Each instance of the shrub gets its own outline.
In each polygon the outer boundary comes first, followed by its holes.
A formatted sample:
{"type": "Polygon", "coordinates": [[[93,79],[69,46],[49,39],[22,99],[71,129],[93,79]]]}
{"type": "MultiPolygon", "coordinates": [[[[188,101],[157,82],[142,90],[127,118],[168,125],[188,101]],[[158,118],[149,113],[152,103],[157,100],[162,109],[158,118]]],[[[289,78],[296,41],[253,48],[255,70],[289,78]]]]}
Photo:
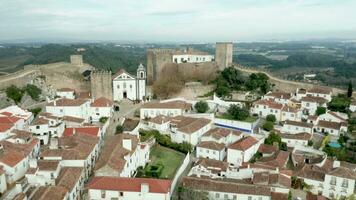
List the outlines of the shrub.
{"type": "Polygon", "coordinates": [[[318,116],[326,113],[326,108],[324,107],[317,107],[317,109],[315,113],[315,115],[317,115],[318,116]]]}
{"type": "Polygon", "coordinates": [[[274,126],[273,122],[269,121],[266,121],[263,125],[263,129],[267,131],[269,131],[273,130],[274,126]]]}
{"type": "Polygon", "coordinates": [[[41,112],[42,108],[38,107],[38,108],[29,109],[29,111],[33,113],[34,117],[35,117],[41,112]]]}
{"type": "Polygon", "coordinates": [[[119,134],[123,133],[123,129],[124,131],[123,126],[119,125],[117,125],[116,128],[116,133],[114,134],[119,134]]]}
{"type": "Polygon", "coordinates": [[[274,114],[270,114],[266,116],[266,119],[267,121],[275,123],[276,121],[276,116],[274,114]]]}
{"type": "Polygon", "coordinates": [[[105,124],[108,119],[108,117],[101,117],[99,120],[99,122],[104,124],[104,122],[105,124]]]}
{"type": "Polygon", "coordinates": [[[197,102],[194,106],[194,107],[197,111],[199,113],[206,113],[204,112],[208,111],[209,107],[207,103],[208,102],[202,101],[197,102]]]}
{"type": "Polygon", "coordinates": [[[244,120],[249,117],[249,110],[246,108],[241,108],[237,105],[234,104],[230,106],[228,110],[228,114],[230,114],[234,119],[239,120],[244,120]]]}
{"type": "Polygon", "coordinates": [[[311,140],[308,141],[308,146],[313,146],[313,141],[311,140]]]}
{"type": "Polygon", "coordinates": [[[31,84],[27,84],[24,90],[25,90],[28,95],[34,100],[38,101],[40,96],[42,92],[41,89],[36,86],[31,84]]]}
{"type": "Polygon", "coordinates": [[[24,94],[24,91],[16,86],[14,85],[9,86],[11,87],[6,88],[6,93],[7,97],[13,100],[16,104],[20,103],[22,98],[24,94]]]}

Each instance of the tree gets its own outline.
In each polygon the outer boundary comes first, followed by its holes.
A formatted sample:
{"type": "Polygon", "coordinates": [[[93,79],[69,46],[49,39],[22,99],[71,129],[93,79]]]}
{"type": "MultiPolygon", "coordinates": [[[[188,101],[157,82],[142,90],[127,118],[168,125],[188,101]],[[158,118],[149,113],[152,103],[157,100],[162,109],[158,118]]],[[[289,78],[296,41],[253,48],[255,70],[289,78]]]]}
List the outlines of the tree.
{"type": "Polygon", "coordinates": [[[270,122],[275,123],[276,121],[276,116],[274,114],[270,114],[266,116],[266,120],[270,122]]]}
{"type": "Polygon", "coordinates": [[[38,107],[37,108],[29,109],[29,111],[33,113],[34,117],[35,117],[41,112],[42,108],[38,107]]]}
{"type": "Polygon", "coordinates": [[[209,107],[206,101],[201,101],[197,102],[194,106],[194,107],[197,111],[199,113],[206,113],[204,112],[208,111],[209,107]]]}
{"type": "Polygon", "coordinates": [[[250,113],[249,115],[249,110],[246,108],[245,107],[241,108],[237,105],[236,104],[232,104],[232,106],[231,104],[228,110],[228,112],[234,119],[239,120],[244,120],[248,117],[249,117],[250,113]]]}
{"type": "Polygon", "coordinates": [[[274,123],[270,121],[266,121],[263,125],[263,129],[267,131],[269,131],[273,130],[274,126],[274,123]]]}
{"type": "Polygon", "coordinates": [[[124,126],[118,125],[116,126],[116,130],[115,134],[119,134],[123,133],[124,128],[122,127],[124,126]]]}
{"type": "Polygon", "coordinates": [[[348,96],[344,94],[340,94],[337,96],[333,96],[331,101],[330,101],[328,105],[328,109],[332,111],[344,112],[346,113],[349,106],[351,102],[350,98],[346,97],[348,96]]]}
{"type": "Polygon", "coordinates": [[[28,95],[34,100],[38,101],[40,96],[42,92],[41,89],[36,86],[31,84],[27,84],[24,90],[25,90],[28,95]]]}
{"type": "Polygon", "coordinates": [[[108,119],[108,117],[101,117],[99,120],[99,122],[104,124],[104,122],[105,124],[108,119]]]}
{"type": "Polygon", "coordinates": [[[291,191],[289,191],[288,196],[288,200],[292,200],[292,195],[291,191]]]}
{"type": "Polygon", "coordinates": [[[16,86],[14,85],[9,86],[11,87],[6,88],[6,93],[7,97],[13,100],[16,104],[20,103],[22,98],[24,94],[24,91],[16,86]]]}
{"type": "Polygon", "coordinates": [[[353,97],[352,96],[353,90],[352,82],[350,81],[348,85],[347,96],[349,98],[353,97]]]}
{"type": "Polygon", "coordinates": [[[316,112],[314,113],[318,116],[326,113],[326,109],[327,108],[318,106],[316,112]]]}

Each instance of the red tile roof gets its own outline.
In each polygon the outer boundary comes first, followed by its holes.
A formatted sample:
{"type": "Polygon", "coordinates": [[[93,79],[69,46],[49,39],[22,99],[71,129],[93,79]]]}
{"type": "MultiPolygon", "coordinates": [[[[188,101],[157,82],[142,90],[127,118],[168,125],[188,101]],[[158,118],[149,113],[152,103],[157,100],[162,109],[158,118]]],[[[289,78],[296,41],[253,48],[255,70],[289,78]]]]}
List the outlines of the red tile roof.
{"type": "Polygon", "coordinates": [[[66,128],[63,133],[63,136],[70,136],[76,134],[83,134],[95,136],[99,136],[99,134],[100,128],[98,127],[79,127],[75,128],[66,128]]]}
{"type": "Polygon", "coordinates": [[[141,192],[141,184],[148,184],[150,193],[166,193],[170,192],[171,186],[172,181],[170,180],[157,179],[145,178],[135,178],[113,177],[94,177],[90,182],[88,185],[88,188],[91,189],[103,190],[120,191],[141,192]]]}
{"type": "MultiPolygon", "coordinates": [[[[61,99],[55,100],[56,104],[56,106],[80,106],[87,102],[87,100],[85,99],[69,99],[63,98],[61,99]]],[[[54,102],[51,102],[46,105],[48,106],[54,106],[54,102]]]]}
{"type": "Polygon", "coordinates": [[[317,126],[320,127],[328,128],[332,129],[339,130],[341,126],[341,123],[328,121],[320,120],[319,119],[317,126]]]}
{"type": "Polygon", "coordinates": [[[266,153],[269,154],[277,152],[278,148],[276,146],[264,144],[261,144],[259,147],[258,152],[262,153],[266,153]]]}
{"type": "Polygon", "coordinates": [[[254,145],[258,143],[258,141],[254,138],[250,136],[247,136],[232,144],[227,148],[232,149],[243,151],[244,151],[248,149],[254,145]]]}
{"type": "Polygon", "coordinates": [[[1,112],[0,114],[6,116],[10,117],[10,116],[14,115],[12,113],[5,111],[6,112],[1,112]]]}
{"type": "Polygon", "coordinates": [[[14,117],[0,117],[0,123],[3,124],[13,124],[20,120],[22,118],[14,117]]]}
{"type": "Polygon", "coordinates": [[[287,125],[297,126],[302,127],[309,128],[313,128],[313,124],[304,122],[296,121],[286,120],[285,123],[287,125]]]}
{"type": "Polygon", "coordinates": [[[112,101],[104,97],[100,97],[100,98],[93,100],[95,101],[91,103],[90,106],[93,107],[112,107],[113,103],[112,101]]]}
{"type": "Polygon", "coordinates": [[[0,124],[0,132],[5,132],[12,128],[14,126],[11,124],[0,124]]]}
{"type": "Polygon", "coordinates": [[[271,100],[260,100],[254,103],[257,105],[264,105],[270,108],[277,109],[282,109],[283,105],[275,102],[271,100]]]}
{"type": "Polygon", "coordinates": [[[204,142],[200,142],[197,146],[198,147],[208,149],[217,150],[215,151],[220,151],[224,149],[225,149],[225,145],[223,144],[218,143],[213,141],[202,141],[204,142]]]}
{"type": "Polygon", "coordinates": [[[301,101],[307,102],[311,102],[322,103],[322,104],[327,102],[328,101],[324,98],[320,97],[308,96],[306,96],[302,98],[301,101]]]}

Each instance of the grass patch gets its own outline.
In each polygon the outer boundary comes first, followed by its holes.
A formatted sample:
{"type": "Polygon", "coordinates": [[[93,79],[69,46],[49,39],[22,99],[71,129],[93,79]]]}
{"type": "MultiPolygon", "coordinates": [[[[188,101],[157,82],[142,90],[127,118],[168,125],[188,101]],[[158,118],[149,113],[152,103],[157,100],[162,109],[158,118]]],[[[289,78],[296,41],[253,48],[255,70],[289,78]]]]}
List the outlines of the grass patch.
{"type": "Polygon", "coordinates": [[[169,179],[173,179],[175,175],[176,172],[185,158],[184,154],[179,152],[159,145],[155,145],[151,150],[150,154],[150,158],[151,162],[150,164],[146,166],[145,170],[146,172],[146,168],[150,168],[150,166],[158,166],[162,164],[163,168],[159,177],[160,178],[169,179]]]}
{"type": "Polygon", "coordinates": [[[237,121],[241,121],[250,123],[255,122],[258,118],[259,117],[249,116],[245,119],[243,120],[238,120],[234,119],[234,117],[228,113],[225,113],[221,115],[217,115],[216,117],[222,119],[232,120],[237,121]]]}

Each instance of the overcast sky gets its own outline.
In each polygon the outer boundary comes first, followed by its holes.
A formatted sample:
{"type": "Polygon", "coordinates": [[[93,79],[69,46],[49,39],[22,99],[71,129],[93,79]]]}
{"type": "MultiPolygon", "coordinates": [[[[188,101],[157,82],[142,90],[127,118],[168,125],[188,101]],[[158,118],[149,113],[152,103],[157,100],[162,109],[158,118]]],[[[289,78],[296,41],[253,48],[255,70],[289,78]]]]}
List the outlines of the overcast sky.
{"type": "Polygon", "coordinates": [[[202,42],[225,41],[246,41],[276,39],[291,40],[326,38],[341,38],[356,39],[356,0],[0,0],[0,40],[27,39],[59,39],[92,40],[141,41],[177,41],[202,42]]]}

